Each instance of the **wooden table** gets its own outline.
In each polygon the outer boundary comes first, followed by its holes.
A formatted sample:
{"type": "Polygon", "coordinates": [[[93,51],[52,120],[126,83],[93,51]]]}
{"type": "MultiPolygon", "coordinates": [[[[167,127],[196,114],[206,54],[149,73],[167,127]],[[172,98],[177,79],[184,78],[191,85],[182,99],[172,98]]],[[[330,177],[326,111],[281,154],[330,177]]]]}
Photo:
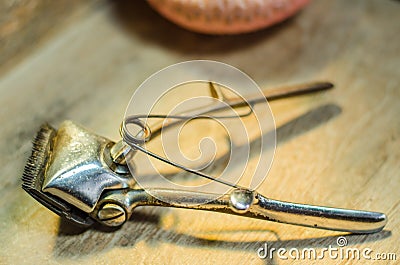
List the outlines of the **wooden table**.
{"type": "MultiPolygon", "coordinates": [[[[128,1],[75,1],[70,5],[38,1],[3,3],[1,33],[0,102],[1,167],[0,194],[0,264],[129,264],[144,263],[223,264],[262,263],[273,264],[294,263],[293,259],[283,260],[278,258],[261,260],[256,251],[266,243],[271,247],[292,249],[335,247],[338,236],[345,235],[349,247],[373,249],[373,253],[395,253],[399,260],[400,121],[400,41],[400,4],[396,1],[361,0],[357,1],[315,1],[296,17],[276,27],[248,35],[219,37],[194,34],[179,28],[161,18],[143,2],[133,4],[128,1]],[[333,81],[337,88],[326,93],[283,100],[271,104],[277,125],[278,144],[272,169],[259,191],[272,198],[305,203],[380,211],[387,214],[389,221],[383,232],[369,235],[354,235],[280,224],[214,213],[172,209],[141,209],[119,230],[113,232],[91,229],[83,231],[72,228],[31,198],[20,188],[22,171],[31,149],[31,140],[41,123],[47,121],[57,127],[64,119],[71,119],[100,134],[113,139],[119,139],[118,127],[131,94],[145,78],[161,68],[177,62],[201,58],[226,62],[245,71],[263,88],[280,84],[322,79],[333,81]]],[[[367,264],[365,260],[332,259],[325,255],[324,264],[347,263],[367,264]]]]}

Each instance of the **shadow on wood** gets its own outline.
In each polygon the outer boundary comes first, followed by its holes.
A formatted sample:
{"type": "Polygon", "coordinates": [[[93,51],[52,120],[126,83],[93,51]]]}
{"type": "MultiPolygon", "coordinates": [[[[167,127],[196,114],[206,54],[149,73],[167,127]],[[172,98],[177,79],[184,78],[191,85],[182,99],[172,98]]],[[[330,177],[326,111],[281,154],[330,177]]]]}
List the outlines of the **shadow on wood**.
{"type": "MultiPolygon", "coordinates": [[[[266,243],[272,247],[278,248],[282,247],[287,249],[296,248],[300,250],[306,248],[322,248],[330,246],[337,247],[337,238],[343,234],[339,232],[337,236],[319,237],[303,239],[280,240],[275,233],[267,228],[261,231],[266,233],[268,240],[246,241],[212,240],[198,237],[173,231],[172,229],[165,229],[160,226],[160,215],[169,209],[157,209],[154,207],[148,211],[139,210],[135,212],[133,219],[127,222],[122,228],[110,233],[93,229],[86,230],[80,234],[72,234],[66,230],[72,229],[61,222],[60,229],[53,251],[55,256],[68,258],[79,257],[83,255],[95,255],[98,253],[107,251],[113,248],[134,248],[136,244],[143,241],[150,246],[155,247],[160,243],[170,243],[184,246],[202,248],[216,248],[252,252],[256,255],[256,251],[266,243]],[[270,240],[272,234],[278,239],[270,240]]],[[[362,243],[381,240],[391,236],[391,231],[384,230],[378,233],[365,235],[345,234],[349,246],[362,243]]],[[[253,231],[251,229],[247,231],[240,230],[236,231],[230,231],[230,233],[244,233],[253,231]]],[[[213,234],[219,234],[216,230],[213,234]]]]}

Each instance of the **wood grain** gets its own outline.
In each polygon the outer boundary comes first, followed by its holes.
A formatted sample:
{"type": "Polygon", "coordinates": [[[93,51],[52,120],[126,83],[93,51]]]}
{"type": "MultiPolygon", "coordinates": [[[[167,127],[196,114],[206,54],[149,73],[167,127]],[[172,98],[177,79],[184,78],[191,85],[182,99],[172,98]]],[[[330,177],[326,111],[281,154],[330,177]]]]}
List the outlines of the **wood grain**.
{"type": "MultiPolygon", "coordinates": [[[[293,260],[284,261],[278,258],[262,260],[257,257],[257,249],[267,242],[271,247],[300,248],[336,246],[336,240],[340,233],[311,229],[213,213],[184,210],[151,208],[138,210],[130,221],[117,231],[110,232],[96,228],[80,231],[69,226],[22,191],[20,177],[31,148],[31,140],[41,123],[47,121],[57,127],[64,119],[71,119],[109,138],[118,139],[118,127],[131,94],[138,85],[152,73],[170,64],[190,59],[206,58],[226,62],[244,70],[263,88],[279,84],[320,79],[334,81],[336,89],[313,96],[306,96],[273,102],[271,106],[277,123],[278,144],[272,169],[259,191],[269,197],[296,202],[381,211],[388,215],[389,221],[384,231],[370,235],[346,235],[349,245],[360,249],[370,248],[375,252],[390,252],[399,255],[400,121],[400,63],[399,59],[400,5],[397,1],[358,0],[314,1],[296,17],[276,27],[248,35],[214,37],[192,33],[179,28],[158,16],[144,2],[115,0],[76,4],[77,15],[58,23],[63,8],[44,8],[30,21],[27,29],[4,35],[0,49],[3,66],[0,76],[0,156],[0,239],[0,264],[152,264],[156,263],[167,264],[240,264],[244,262],[256,264],[292,264],[293,260]],[[31,38],[25,38],[23,34],[34,34],[33,39],[44,39],[33,49],[29,49],[31,38]],[[54,23],[59,26],[45,37],[40,25],[48,27],[54,23]],[[15,56],[26,47],[27,51],[15,56]]],[[[326,257],[320,262],[326,264],[365,264],[365,260],[334,260],[326,257]]],[[[1,33],[12,18],[7,18],[12,13],[1,12],[1,33]]],[[[310,261],[297,261],[308,265],[310,261]]]]}
{"type": "Polygon", "coordinates": [[[77,11],[93,1],[72,0],[61,0],[57,1],[41,0],[14,0],[10,1],[0,1],[0,71],[4,71],[10,68],[39,46],[70,18],[77,15],[77,11]]]}

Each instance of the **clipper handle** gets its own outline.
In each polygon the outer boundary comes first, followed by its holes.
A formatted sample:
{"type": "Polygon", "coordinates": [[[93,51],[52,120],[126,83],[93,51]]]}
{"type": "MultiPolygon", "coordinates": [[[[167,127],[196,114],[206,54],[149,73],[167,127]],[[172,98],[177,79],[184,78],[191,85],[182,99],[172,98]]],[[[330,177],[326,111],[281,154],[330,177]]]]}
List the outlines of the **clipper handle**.
{"type": "Polygon", "coordinates": [[[324,229],[357,233],[373,233],[381,231],[387,222],[387,218],[385,214],[377,212],[355,210],[318,206],[293,203],[269,199],[264,197],[261,195],[257,195],[258,203],[254,205],[252,210],[255,213],[259,213],[266,217],[270,220],[285,223],[304,226],[324,229]]]}
{"type": "MultiPolygon", "coordinates": [[[[113,191],[105,194],[101,200],[100,205],[107,205],[113,204],[117,205],[125,210],[126,216],[125,220],[129,219],[134,209],[139,206],[156,206],[182,208],[200,210],[213,211],[284,223],[323,229],[356,233],[373,233],[382,230],[387,221],[385,214],[374,212],[343,209],[292,203],[269,199],[252,191],[245,189],[235,189],[229,194],[220,196],[216,199],[215,194],[186,191],[159,189],[148,189],[147,191],[140,189],[134,189],[127,191],[113,191]]],[[[123,224],[111,223],[117,226],[123,224]]],[[[100,206],[98,213],[102,211],[100,206]]],[[[109,221],[106,225],[110,225],[109,221]]]]}

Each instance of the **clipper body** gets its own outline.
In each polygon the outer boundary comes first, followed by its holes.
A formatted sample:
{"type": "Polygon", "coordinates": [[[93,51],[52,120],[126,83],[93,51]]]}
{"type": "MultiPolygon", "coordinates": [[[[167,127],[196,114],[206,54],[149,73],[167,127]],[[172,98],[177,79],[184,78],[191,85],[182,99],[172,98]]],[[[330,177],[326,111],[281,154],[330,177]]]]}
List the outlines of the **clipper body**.
{"type": "MultiPolygon", "coordinates": [[[[96,222],[113,227],[121,225],[131,217],[134,209],[141,206],[155,206],[184,208],[219,212],[272,221],[303,226],[356,233],[373,233],[382,230],[388,220],[384,213],[299,204],[269,199],[254,191],[220,180],[170,161],[147,150],[140,145],[151,138],[151,130],[136,116],[126,118],[121,127],[122,140],[117,143],[92,133],[70,121],[65,121],[57,130],[46,124],[42,126],[33,142],[32,153],[24,170],[22,188],[39,202],[60,216],[80,226],[89,226],[96,222]],[[139,188],[126,164],[126,158],[137,151],[141,151],[173,166],[232,187],[229,193],[217,197],[213,194],[179,190],[154,189],[146,190],[139,188]],[[128,122],[143,127],[139,137],[131,135],[125,130],[128,122]]],[[[252,105],[266,99],[273,100],[332,88],[330,83],[318,82],[309,84],[264,91],[264,98],[251,98],[251,102],[232,100],[228,102],[228,106],[252,105]]],[[[221,107],[201,110],[194,114],[177,116],[169,126],[194,117],[202,117],[214,111],[219,111],[221,107]]],[[[159,115],[154,118],[172,118],[169,116],[159,115]]],[[[215,92],[214,86],[210,82],[210,89],[215,92]]],[[[159,129],[152,133],[159,133],[159,129]]]]}
{"type": "Polygon", "coordinates": [[[222,195],[217,199],[213,199],[215,195],[204,193],[162,189],[147,191],[137,187],[133,177],[124,165],[113,163],[111,155],[111,150],[115,143],[105,138],[91,133],[70,121],[66,121],[60,127],[58,131],[48,125],[43,125],[34,141],[34,148],[24,172],[23,187],[28,193],[45,206],[60,216],[69,220],[77,225],[90,226],[96,221],[108,226],[120,226],[131,217],[134,208],[141,206],[157,206],[196,209],[200,210],[213,211],[291,224],[356,233],[370,233],[380,231],[386,223],[386,216],[381,213],[332,208],[291,203],[268,199],[254,191],[235,187],[229,194],[222,195]]]}

